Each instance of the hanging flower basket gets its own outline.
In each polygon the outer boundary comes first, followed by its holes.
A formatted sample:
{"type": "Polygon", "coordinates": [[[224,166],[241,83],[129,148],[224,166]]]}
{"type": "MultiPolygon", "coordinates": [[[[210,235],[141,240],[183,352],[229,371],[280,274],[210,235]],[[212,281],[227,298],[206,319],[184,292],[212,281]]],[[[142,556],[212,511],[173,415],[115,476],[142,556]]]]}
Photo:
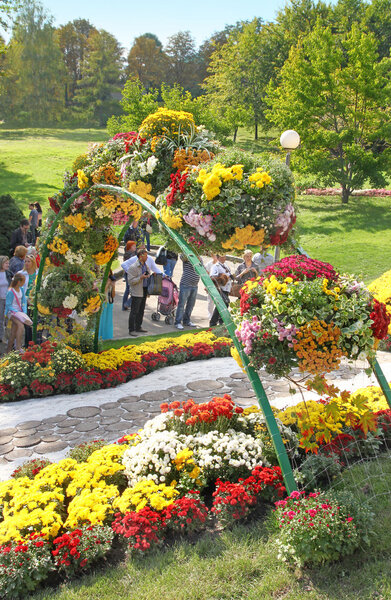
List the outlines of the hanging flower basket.
{"type": "Polygon", "coordinates": [[[378,341],[386,336],[390,318],[383,304],[374,299],[363,283],[347,275],[339,275],[329,264],[303,257],[293,256],[276,263],[266,269],[261,277],[246,282],[240,292],[240,302],[234,311],[234,318],[237,325],[236,335],[243,345],[251,364],[257,369],[262,368],[277,377],[286,376],[297,366],[301,372],[321,375],[338,368],[342,358],[354,359],[372,357],[378,341]]]}
{"type": "Polygon", "coordinates": [[[248,245],[269,245],[286,243],[296,220],[294,205],[294,191],[292,178],[289,169],[278,160],[264,160],[242,153],[243,162],[234,162],[232,154],[223,153],[211,162],[193,167],[182,173],[178,172],[171,176],[171,184],[157,200],[160,219],[173,228],[178,230],[190,244],[199,249],[212,248],[218,251],[240,252],[248,245]]]}

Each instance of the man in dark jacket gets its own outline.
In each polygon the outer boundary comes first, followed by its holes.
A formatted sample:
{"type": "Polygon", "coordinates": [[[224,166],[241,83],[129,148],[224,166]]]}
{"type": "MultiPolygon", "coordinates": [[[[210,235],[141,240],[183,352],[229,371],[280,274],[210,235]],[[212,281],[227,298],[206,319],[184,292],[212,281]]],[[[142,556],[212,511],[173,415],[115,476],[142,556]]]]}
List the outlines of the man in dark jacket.
{"type": "Polygon", "coordinates": [[[28,237],[27,237],[30,226],[30,222],[26,219],[22,219],[18,228],[14,230],[11,236],[10,247],[10,254],[13,255],[16,247],[22,245],[26,247],[29,247],[28,237]]]}

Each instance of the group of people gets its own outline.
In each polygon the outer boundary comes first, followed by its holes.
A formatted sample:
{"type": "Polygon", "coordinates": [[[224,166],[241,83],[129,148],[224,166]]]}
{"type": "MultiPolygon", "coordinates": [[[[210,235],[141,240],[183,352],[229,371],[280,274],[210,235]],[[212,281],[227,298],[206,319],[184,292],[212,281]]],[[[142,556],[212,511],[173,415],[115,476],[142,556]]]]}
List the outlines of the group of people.
{"type": "Polygon", "coordinates": [[[7,318],[10,329],[8,334],[7,353],[13,350],[22,351],[23,345],[27,345],[32,338],[31,302],[30,296],[38,271],[40,259],[37,251],[34,245],[36,241],[38,229],[41,225],[42,215],[41,208],[37,202],[29,205],[30,212],[29,219],[22,219],[18,228],[12,232],[10,243],[10,258],[4,255],[0,257],[0,343],[5,339],[5,323],[7,318]]]}

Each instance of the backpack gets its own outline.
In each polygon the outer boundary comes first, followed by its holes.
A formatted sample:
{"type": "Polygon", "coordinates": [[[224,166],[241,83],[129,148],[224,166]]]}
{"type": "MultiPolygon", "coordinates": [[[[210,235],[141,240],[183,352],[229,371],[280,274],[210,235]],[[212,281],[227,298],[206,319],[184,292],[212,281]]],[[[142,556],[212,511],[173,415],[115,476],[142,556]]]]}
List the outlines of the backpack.
{"type": "Polygon", "coordinates": [[[167,251],[165,247],[161,245],[157,252],[155,260],[155,263],[162,266],[166,265],[167,261],[167,251]]]}

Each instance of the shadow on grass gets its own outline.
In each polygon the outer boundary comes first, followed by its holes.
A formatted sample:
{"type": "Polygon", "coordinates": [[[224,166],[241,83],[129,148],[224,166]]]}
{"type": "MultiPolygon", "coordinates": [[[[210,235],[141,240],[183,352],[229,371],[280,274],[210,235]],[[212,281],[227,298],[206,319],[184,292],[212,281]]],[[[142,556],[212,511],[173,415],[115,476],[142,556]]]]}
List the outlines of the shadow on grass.
{"type": "Polygon", "coordinates": [[[5,190],[13,196],[17,201],[18,206],[23,210],[27,210],[28,203],[38,201],[42,204],[42,194],[46,189],[48,194],[53,193],[53,187],[45,183],[40,183],[34,180],[30,175],[26,175],[10,171],[4,167],[4,163],[0,163],[0,179],[2,183],[2,189],[5,190]]]}
{"type": "Polygon", "coordinates": [[[49,128],[23,129],[11,129],[5,130],[0,128],[0,139],[9,140],[21,140],[36,137],[58,139],[63,141],[86,142],[100,142],[109,139],[109,137],[105,129],[53,129],[49,128]]]}

